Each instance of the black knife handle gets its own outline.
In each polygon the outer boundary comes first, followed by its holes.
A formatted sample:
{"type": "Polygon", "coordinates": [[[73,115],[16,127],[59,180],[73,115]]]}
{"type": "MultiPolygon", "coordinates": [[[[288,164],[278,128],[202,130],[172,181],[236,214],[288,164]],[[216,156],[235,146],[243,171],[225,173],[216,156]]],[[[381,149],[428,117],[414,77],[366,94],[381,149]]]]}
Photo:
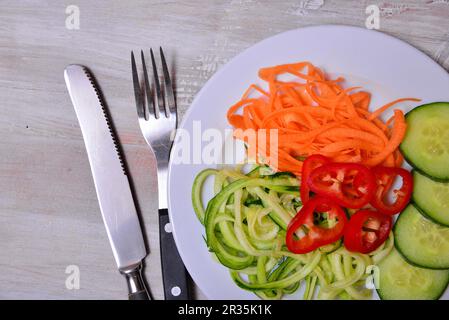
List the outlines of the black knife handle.
{"type": "Polygon", "coordinates": [[[159,209],[159,225],[160,241],[161,257],[163,281],[165,300],[189,300],[188,275],[181,258],[178,253],[171,229],[171,227],[167,209],[159,209]]]}

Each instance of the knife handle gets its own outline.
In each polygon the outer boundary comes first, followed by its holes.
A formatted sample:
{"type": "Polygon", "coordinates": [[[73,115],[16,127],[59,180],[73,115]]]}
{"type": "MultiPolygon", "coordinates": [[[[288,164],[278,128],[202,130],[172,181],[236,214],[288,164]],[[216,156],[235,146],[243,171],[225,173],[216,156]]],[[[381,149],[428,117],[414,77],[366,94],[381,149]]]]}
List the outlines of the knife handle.
{"type": "Polygon", "coordinates": [[[128,288],[128,300],[151,300],[150,296],[145,286],[142,275],[141,271],[142,267],[141,263],[140,263],[128,269],[120,271],[126,277],[128,288]]]}
{"type": "Polygon", "coordinates": [[[181,258],[178,253],[172,233],[170,222],[167,209],[159,209],[159,229],[160,237],[161,259],[164,290],[165,300],[189,300],[188,275],[181,258]]]}

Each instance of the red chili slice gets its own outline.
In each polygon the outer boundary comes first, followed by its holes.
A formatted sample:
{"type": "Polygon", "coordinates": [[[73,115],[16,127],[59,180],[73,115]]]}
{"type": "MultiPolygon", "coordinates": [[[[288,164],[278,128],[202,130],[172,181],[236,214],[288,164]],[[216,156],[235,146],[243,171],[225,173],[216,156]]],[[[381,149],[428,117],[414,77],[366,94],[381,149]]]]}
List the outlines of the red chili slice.
{"type": "Polygon", "coordinates": [[[310,189],[307,182],[308,178],[313,170],[325,164],[330,162],[330,159],[322,155],[317,154],[307,157],[303,163],[302,169],[301,180],[302,181],[300,189],[300,195],[302,203],[305,204],[309,201],[310,197],[310,189]]]}
{"type": "Polygon", "coordinates": [[[410,200],[413,188],[413,181],[411,173],[403,168],[385,167],[380,167],[380,166],[372,169],[377,186],[376,191],[371,201],[371,205],[382,213],[393,215],[402,211],[406,206],[410,200]],[[391,182],[398,176],[402,178],[402,185],[400,189],[394,189],[393,193],[395,196],[395,201],[392,203],[388,203],[388,195],[390,192],[391,182]]]}
{"type": "Polygon", "coordinates": [[[369,210],[360,210],[351,217],[345,228],[344,235],[344,244],[347,250],[354,252],[357,252],[365,254],[373,251],[379,247],[388,237],[392,227],[393,222],[392,217],[377,211],[369,210]]]}
{"type": "Polygon", "coordinates": [[[307,182],[311,190],[319,195],[329,198],[338,204],[346,208],[359,209],[369,203],[375,191],[376,186],[374,176],[368,168],[362,165],[353,163],[328,163],[313,170],[310,174],[307,182]]]}
{"type": "Polygon", "coordinates": [[[301,254],[310,252],[324,245],[333,243],[342,237],[347,219],[346,215],[342,208],[329,199],[317,196],[308,201],[291,221],[287,229],[286,240],[287,247],[291,252],[301,254]],[[323,225],[324,220],[329,226],[323,225]]]}

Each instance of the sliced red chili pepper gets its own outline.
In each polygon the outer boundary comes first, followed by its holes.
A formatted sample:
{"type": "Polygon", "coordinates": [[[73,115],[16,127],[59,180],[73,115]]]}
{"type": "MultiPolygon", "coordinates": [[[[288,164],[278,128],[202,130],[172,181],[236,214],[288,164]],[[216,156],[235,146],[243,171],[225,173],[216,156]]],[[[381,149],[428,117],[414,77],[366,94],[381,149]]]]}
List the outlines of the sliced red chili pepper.
{"type": "Polygon", "coordinates": [[[300,195],[302,203],[305,204],[309,201],[310,197],[310,189],[307,182],[308,178],[313,170],[325,164],[330,162],[330,159],[322,155],[317,154],[307,157],[303,163],[302,169],[301,180],[302,181],[300,189],[300,195]]]}
{"type": "Polygon", "coordinates": [[[365,254],[373,251],[379,247],[388,237],[392,227],[393,221],[391,216],[372,210],[360,210],[351,217],[345,228],[344,235],[344,244],[347,250],[354,252],[357,252],[365,254]]]}
{"type": "Polygon", "coordinates": [[[329,198],[338,204],[347,208],[358,209],[369,203],[374,193],[376,184],[373,175],[369,169],[363,165],[352,163],[329,163],[313,170],[310,174],[307,182],[311,190],[318,194],[329,198]]]}
{"type": "Polygon", "coordinates": [[[347,219],[346,215],[342,208],[329,199],[317,196],[308,201],[291,221],[287,229],[286,240],[287,247],[291,252],[301,254],[310,252],[324,245],[332,243],[336,241],[342,237],[347,219]]]}
{"type": "Polygon", "coordinates": [[[406,206],[410,200],[413,188],[413,181],[411,173],[403,168],[385,167],[378,166],[372,169],[373,174],[374,174],[377,187],[376,191],[371,201],[371,205],[381,212],[386,214],[393,215],[402,211],[406,206]],[[400,189],[394,189],[393,193],[395,196],[395,200],[393,203],[389,203],[387,198],[390,192],[391,185],[391,181],[394,181],[398,176],[402,178],[402,185],[400,189]]]}

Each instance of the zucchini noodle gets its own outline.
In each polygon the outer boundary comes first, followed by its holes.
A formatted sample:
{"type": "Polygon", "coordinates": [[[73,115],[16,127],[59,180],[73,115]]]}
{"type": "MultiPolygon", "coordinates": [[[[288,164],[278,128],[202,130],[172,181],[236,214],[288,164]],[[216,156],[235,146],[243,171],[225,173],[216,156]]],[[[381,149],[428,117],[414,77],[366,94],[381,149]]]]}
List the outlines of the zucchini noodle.
{"type": "Polygon", "coordinates": [[[302,287],[304,288],[303,299],[370,299],[372,291],[365,286],[368,276],[367,270],[388,255],[394,244],[393,235],[375,251],[369,254],[360,254],[347,251],[342,245],[342,241],[327,245],[307,254],[296,254],[288,251],[285,242],[286,229],[290,221],[296,214],[302,205],[299,195],[299,180],[289,173],[285,172],[274,173],[266,166],[256,166],[248,173],[242,172],[243,166],[237,168],[209,169],[203,170],[196,176],[192,189],[192,204],[198,219],[204,226],[206,243],[210,252],[218,262],[229,269],[232,280],[242,289],[254,292],[260,299],[281,299],[284,295],[292,294],[302,287]],[[214,178],[213,190],[215,195],[207,203],[206,207],[203,203],[203,192],[204,182],[210,177],[214,178]]]}

